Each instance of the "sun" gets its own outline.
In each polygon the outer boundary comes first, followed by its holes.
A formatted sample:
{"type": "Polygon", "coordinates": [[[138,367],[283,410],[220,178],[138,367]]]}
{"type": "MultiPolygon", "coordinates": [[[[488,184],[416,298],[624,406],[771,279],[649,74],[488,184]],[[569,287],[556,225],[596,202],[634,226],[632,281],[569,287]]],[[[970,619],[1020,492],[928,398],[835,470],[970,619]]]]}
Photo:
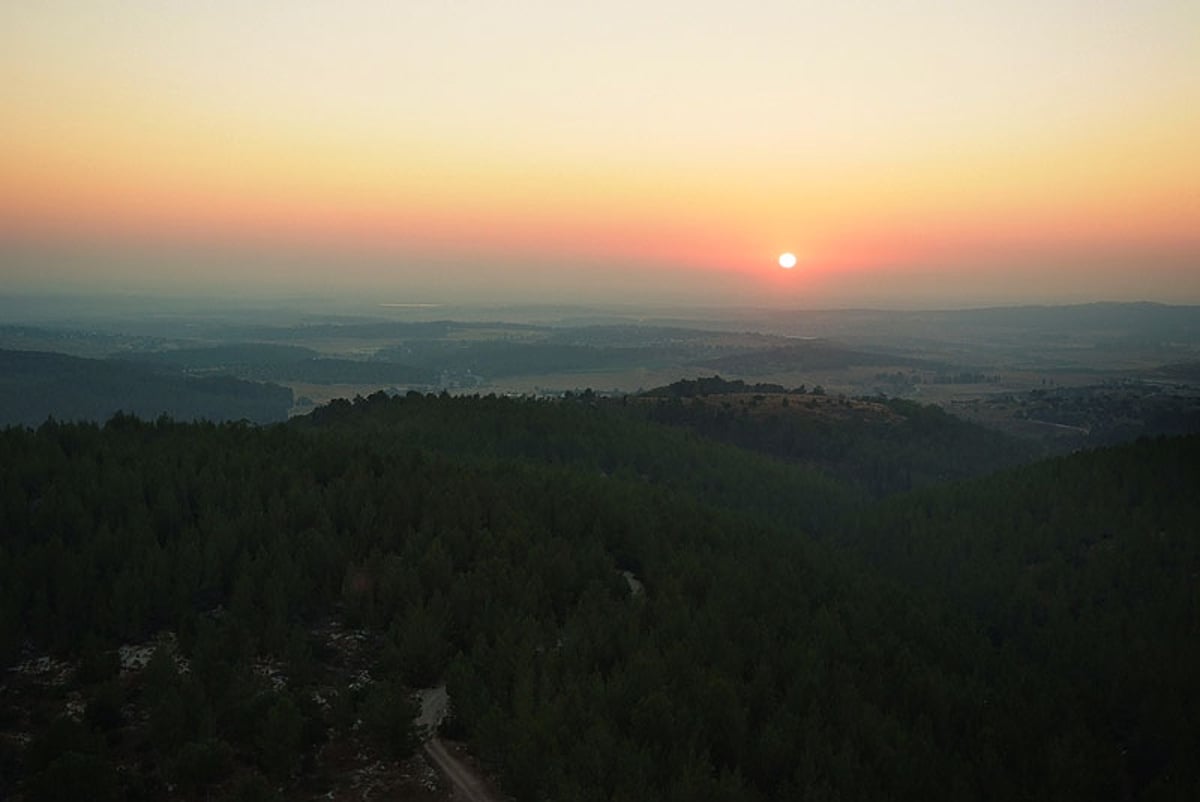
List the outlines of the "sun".
{"type": "Polygon", "coordinates": [[[778,258],[778,262],[779,266],[785,269],[791,269],[795,267],[797,263],[797,258],[792,252],[784,252],[778,258]]]}

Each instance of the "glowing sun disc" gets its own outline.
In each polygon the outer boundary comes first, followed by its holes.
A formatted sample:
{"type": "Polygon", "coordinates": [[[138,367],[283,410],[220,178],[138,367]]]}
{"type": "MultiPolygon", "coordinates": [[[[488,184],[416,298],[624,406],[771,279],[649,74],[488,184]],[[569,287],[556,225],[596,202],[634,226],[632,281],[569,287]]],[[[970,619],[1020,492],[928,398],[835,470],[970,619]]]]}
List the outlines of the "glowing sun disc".
{"type": "Polygon", "coordinates": [[[779,256],[778,263],[782,268],[787,269],[794,268],[797,262],[797,258],[793,253],[785,252],[779,256]]]}

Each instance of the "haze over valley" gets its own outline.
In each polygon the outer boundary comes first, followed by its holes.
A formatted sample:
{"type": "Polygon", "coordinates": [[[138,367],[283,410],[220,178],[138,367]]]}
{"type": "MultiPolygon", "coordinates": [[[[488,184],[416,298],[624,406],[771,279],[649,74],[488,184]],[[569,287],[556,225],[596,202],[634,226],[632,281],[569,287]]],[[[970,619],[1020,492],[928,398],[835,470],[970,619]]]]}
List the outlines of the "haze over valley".
{"type": "Polygon", "coordinates": [[[104,420],[119,410],[151,417],[281,420],[337,398],[415,392],[516,395],[549,398],[590,390],[618,398],[682,380],[714,376],[793,389],[803,386],[836,396],[898,398],[939,405],[955,414],[1002,430],[1074,447],[1184,430],[1195,421],[1200,309],[1150,304],[1103,304],[915,312],[662,309],[627,307],[345,307],[326,315],[314,307],[278,305],[272,308],[161,300],[153,316],[95,300],[78,324],[63,320],[65,307],[10,298],[6,305],[23,324],[0,326],[0,342],[7,368],[0,408],[4,422],[35,425],[47,418],[104,420]]]}

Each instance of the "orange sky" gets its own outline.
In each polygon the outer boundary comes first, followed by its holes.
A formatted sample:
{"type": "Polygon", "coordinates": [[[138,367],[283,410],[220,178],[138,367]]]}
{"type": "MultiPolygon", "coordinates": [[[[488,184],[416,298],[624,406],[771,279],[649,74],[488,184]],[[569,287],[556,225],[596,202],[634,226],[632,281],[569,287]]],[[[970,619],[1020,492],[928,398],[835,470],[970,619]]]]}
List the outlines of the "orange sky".
{"type": "Polygon", "coordinates": [[[397,298],[435,301],[554,300],[905,306],[1133,299],[1200,303],[1200,6],[1192,2],[971,4],[896,2],[885,4],[758,3],[749,11],[723,4],[610,2],[585,11],[550,2],[466,3],[414,10],[383,2],[312,4],[69,2],[48,1],[0,8],[0,279],[15,289],[385,292],[397,298]],[[775,257],[786,249],[801,257],[797,270],[780,271],[775,257]]]}

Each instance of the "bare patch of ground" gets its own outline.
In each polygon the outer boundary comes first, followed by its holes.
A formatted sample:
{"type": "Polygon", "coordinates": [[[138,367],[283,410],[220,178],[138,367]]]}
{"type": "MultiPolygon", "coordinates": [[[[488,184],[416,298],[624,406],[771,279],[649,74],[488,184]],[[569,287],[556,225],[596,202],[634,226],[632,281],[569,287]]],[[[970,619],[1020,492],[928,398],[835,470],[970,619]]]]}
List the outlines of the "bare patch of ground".
{"type": "Polygon", "coordinates": [[[507,798],[501,795],[487,778],[476,763],[459,744],[434,737],[425,743],[424,752],[430,760],[448,780],[453,789],[452,799],[461,802],[505,802],[507,798]]]}

